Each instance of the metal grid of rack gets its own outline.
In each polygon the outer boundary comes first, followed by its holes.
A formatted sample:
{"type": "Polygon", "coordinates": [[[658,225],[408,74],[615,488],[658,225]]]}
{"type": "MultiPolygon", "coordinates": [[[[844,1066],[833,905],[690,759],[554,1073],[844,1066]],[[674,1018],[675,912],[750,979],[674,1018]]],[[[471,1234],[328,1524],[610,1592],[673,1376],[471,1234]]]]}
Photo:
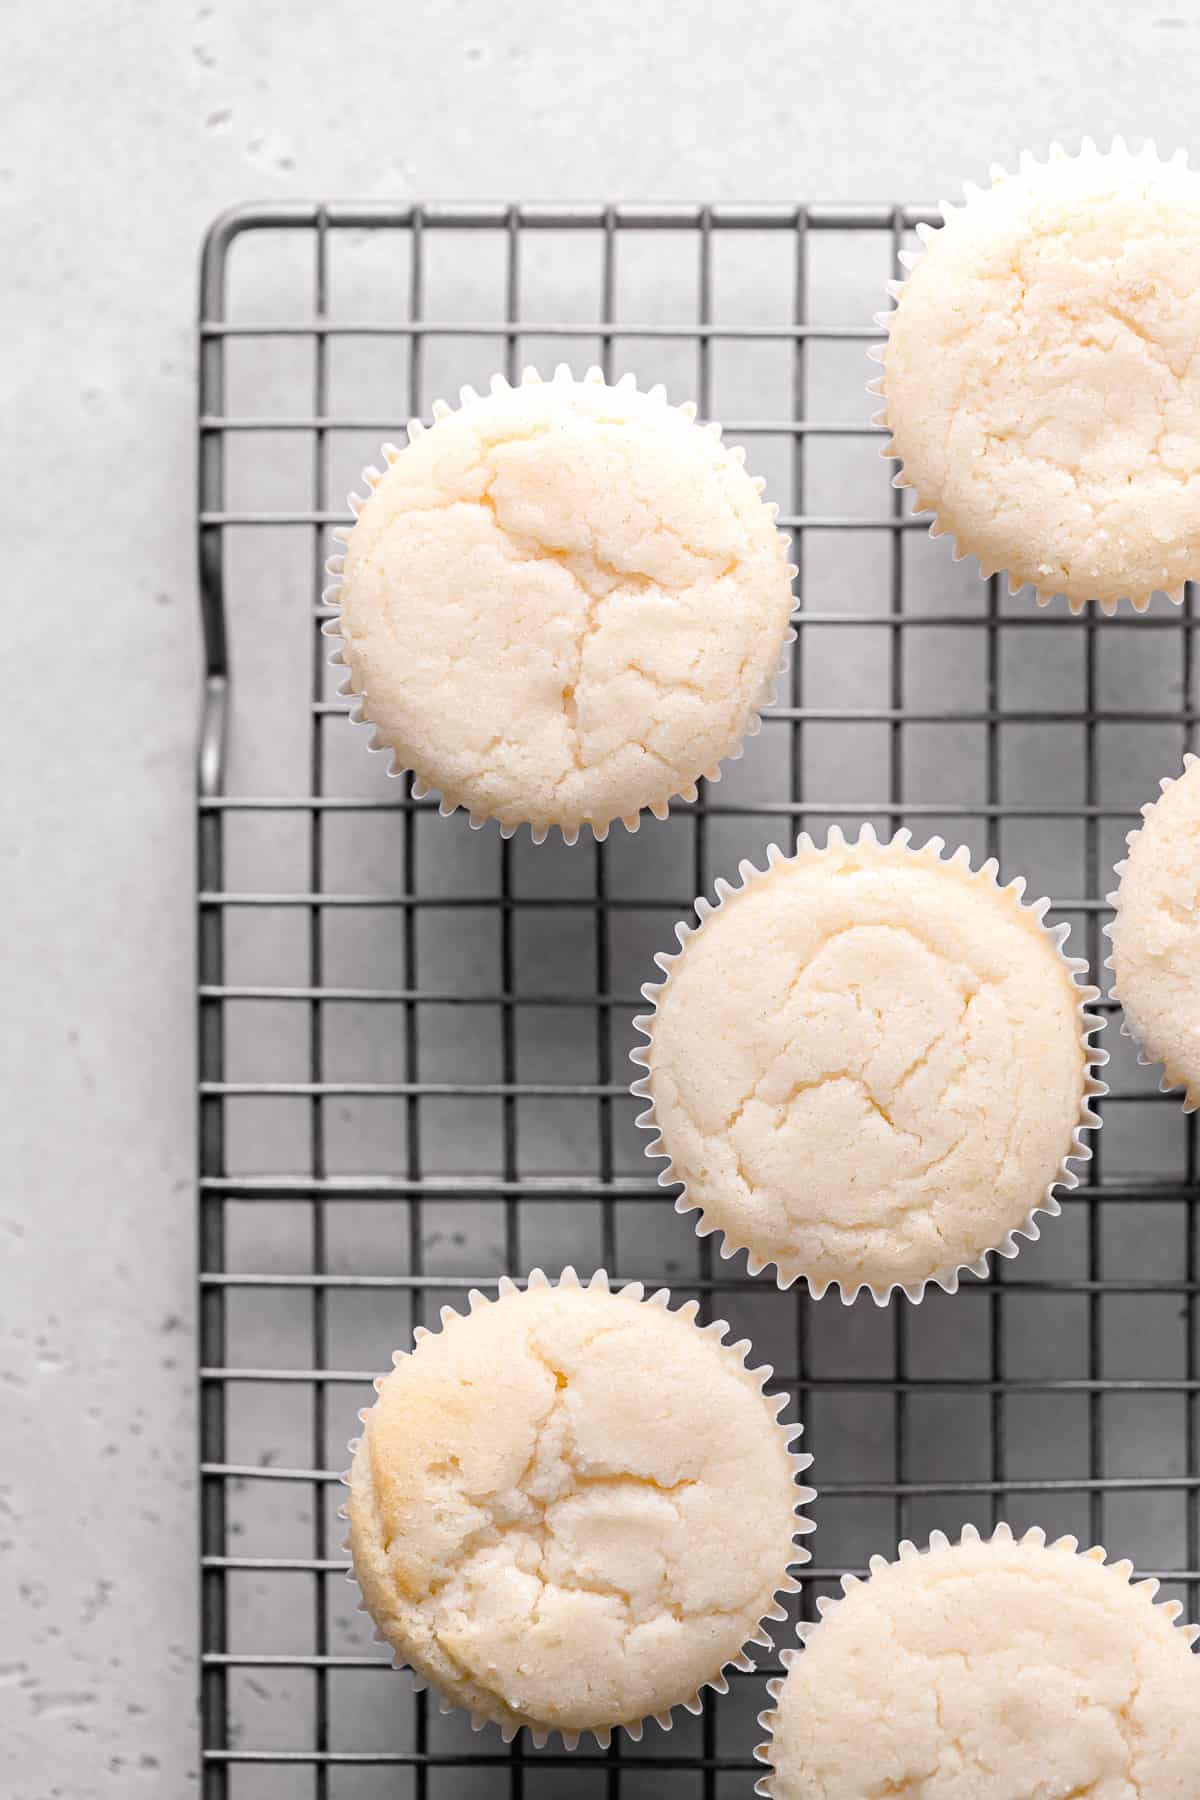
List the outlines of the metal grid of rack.
{"type": "Polygon", "coordinates": [[[415,1326],[504,1272],[572,1262],[668,1285],[735,1323],[794,1393],[816,1463],[818,1534],[799,1609],[902,1536],[1004,1517],[1109,1543],[1197,1609],[1200,1592],[1200,1336],[1195,1133],[1111,1028],[1112,1089],[1087,1182],[1018,1262],[915,1309],[783,1295],[696,1241],[643,1160],[625,1084],[638,986],[694,895],[770,841],[836,821],[940,832],[1031,876],[1097,969],[1110,868],[1138,806],[1177,763],[1195,720],[1195,599],[1139,617],[1078,621],[953,565],[889,486],[864,390],[871,315],[924,207],[456,208],[369,204],[257,206],[220,219],[205,241],[200,297],[199,565],[207,666],[198,770],[202,1785],[208,1800],[492,1795],[731,1796],[750,1792],[764,1670],[669,1733],[573,1757],[471,1734],[388,1671],[344,1585],[337,1475],[372,1377],[415,1326]],[[744,760],[665,823],[572,850],[473,833],[383,778],[343,719],[319,632],[329,531],[361,466],[443,389],[560,358],[667,383],[744,442],[797,539],[799,636],[779,701],[744,760]]]}

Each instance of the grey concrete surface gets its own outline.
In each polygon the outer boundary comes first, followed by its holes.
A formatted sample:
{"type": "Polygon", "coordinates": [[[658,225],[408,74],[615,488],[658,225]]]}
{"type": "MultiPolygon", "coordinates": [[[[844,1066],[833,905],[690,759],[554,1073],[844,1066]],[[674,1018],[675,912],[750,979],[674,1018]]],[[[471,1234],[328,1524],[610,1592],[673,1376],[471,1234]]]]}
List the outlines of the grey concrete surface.
{"type": "Polygon", "coordinates": [[[194,275],[200,233],[219,208],[252,197],[744,199],[933,199],[1028,144],[1117,131],[1195,147],[1195,75],[1200,65],[1200,6],[1017,0],[1005,9],[940,0],[905,9],[844,0],[732,0],[718,8],[615,0],[363,6],[222,0],[203,5],[47,0],[6,13],[0,84],[0,367],[10,649],[3,731],[0,1149],[0,1789],[12,1800],[91,1800],[194,1791],[194,1715],[192,787],[198,656],[191,530],[194,275]]]}

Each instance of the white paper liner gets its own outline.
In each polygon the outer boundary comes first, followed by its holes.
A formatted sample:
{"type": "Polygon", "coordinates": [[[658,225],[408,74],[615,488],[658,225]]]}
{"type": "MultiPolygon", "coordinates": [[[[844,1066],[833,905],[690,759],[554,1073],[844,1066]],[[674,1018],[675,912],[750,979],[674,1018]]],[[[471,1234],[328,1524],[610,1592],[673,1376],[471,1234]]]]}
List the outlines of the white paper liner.
{"type": "MultiPolygon", "coordinates": [[[[671,1709],[629,1723],[570,1731],[501,1722],[477,1711],[469,1711],[473,1731],[491,1725],[500,1731],[504,1743],[512,1742],[521,1728],[529,1731],[535,1747],[542,1748],[557,1735],[568,1752],[576,1749],[582,1738],[591,1737],[601,1749],[608,1749],[614,1728],[624,1731],[632,1741],[640,1741],[648,1717],[664,1731],[670,1731],[676,1706],[694,1715],[702,1712],[705,1687],[721,1695],[729,1692],[728,1671],[753,1672],[756,1665],[747,1652],[747,1646],[775,1647],[766,1624],[786,1621],[787,1614],[778,1597],[799,1592],[800,1584],[788,1571],[809,1562],[811,1554],[799,1540],[815,1531],[815,1524],[799,1510],[817,1498],[816,1490],[799,1480],[812,1464],[812,1455],[791,1448],[804,1435],[801,1423],[785,1424],[778,1418],[788,1404],[788,1393],[768,1393],[765,1386],[775,1371],[767,1364],[746,1371],[757,1380],[764,1399],[772,1408],[787,1448],[795,1491],[792,1555],[756,1630],[736,1656],[728,1660],[692,1696],[672,1704],[671,1709]]],[[[631,1282],[613,1290],[606,1270],[597,1270],[587,1282],[581,1282],[574,1268],[567,1265],[555,1284],[539,1267],[531,1270],[525,1285],[528,1290],[551,1287],[586,1288],[628,1296],[642,1304],[670,1310],[671,1292],[663,1286],[646,1296],[642,1282],[631,1282]]],[[[373,1638],[394,1650],[392,1668],[412,1674],[414,1690],[435,1693],[441,1714],[468,1710],[417,1672],[377,1627],[373,1638]]],[[[719,1320],[696,1329],[721,1345],[722,1352],[745,1367],[753,1346],[747,1338],[726,1344],[730,1326],[719,1320]]],[[[494,1303],[478,1289],[468,1291],[470,1313],[494,1303]]],[[[498,1299],[519,1292],[519,1286],[507,1276],[498,1279],[498,1299]]],[[[700,1302],[690,1299],[674,1310],[687,1320],[694,1320],[700,1302]]],[[[346,1579],[359,1591],[358,1611],[370,1613],[351,1566],[346,1579]]],[[[463,1316],[447,1305],[439,1312],[443,1329],[449,1319],[463,1316]]],[[[433,1333],[426,1327],[414,1328],[414,1346],[433,1333]]],[[[353,1459],[362,1440],[354,1437],[347,1446],[353,1459]]],[[[351,1486],[351,1470],[340,1476],[343,1486],[351,1486]]],[[[409,1352],[395,1351],[392,1363],[399,1363],[409,1352]]],[[[368,1409],[361,1409],[357,1417],[364,1423],[368,1409]]],[[[350,1555],[349,1536],[342,1547],[350,1555]]],[[[348,1519],[345,1506],[337,1516],[348,1519]]],[[[377,1392],[384,1377],[375,1380],[377,1392]]]]}
{"type": "MultiPolygon", "coordinates": [[[[935,504],[914,493],[914,514],[931,517],[930,538],[950,537],[955,562],[970,558],[984,581],[1000,573],[1008,577],[1010,594],[1019,593],[1024,586],[1034,585],[1038,607],[1045,607],[1055,598],[1065,598],[1074,615],[1094,604],[1111,617],[1125,599],[1136,614],[1147,610],[1155,593],[1163,592],[1175,604],[1183,603],[1184,585],[1171,590],[1157,589],[1108,599],[1070,598],[1055,588],[1044,589],[1013,576],[1000,565],[985,564],[972,551],[960,545],[952,529],[939,521],[935,504]]],[[[1122,136],[1114,136],[1109,152],[1101,152],[1090,137],[1082,138],[1078,157],[1073,157],[1058,142],[1050,144],[1045,164],[1061,161],[1076,161],[1082,164],[1108,158],[1123,161],[1129,169],[1187,166],[1187,150],[1181,149],[1165,160],[1159,157],[1153,140],[1147,140],[1136,154],[1129,150],[1122,136]]],[[[923,250],[900,252],[899,262],[910,274],[925,250],[963,206],[943,200],[937,205],[945,223],[940,228],[921,223],[914,228],[923,250]]],[[[896,303],[891,311],[874,314],[874,321],[888,335],[907,282],[893,279],[887,283],[887,295],[896,303]]],[[[879,454],[899,464],[891,485],[898,489],[913,488],[891,436],[879,454]]],[[[1042,165],[1031,151],[1023,151],[1018,159],[1018,172],[1023,174],[1042,165]]],[[[886,401],[886,372],[867,383],[867,392],[886,401]]],[[[887,345],[873,344],[867,351],[869,359],[884,366],[887,345]]],[[[985,191],[973,182],[963,183],[967,207],[985,191]]],[[[1009,177],[1002,164],[992,164],[989,172],[993,182],[1009,177]]],[[[889,428],[886,405],[871,418],[874,425],[889,428]]]]}
{"type": "MultiPolygon", "coordinates": [[[[1087,982],[1088,961],[1065,954],[1070,925],[1044,926],[1044,917],[1053,902],[1047,897],[1025,902],[1026,879],[1020,876],[1002,887],[998,879],[998,862],[993,858],[983,862],[977,875],[989,878],[996,890],[1010,894],[1021,912],[1031,915],[1043,929],[1077,989],[1081,1042],[1086,1060],[1080,1115],[1057,1172],[1023,1220],[971,1262],[958,1262],[915,1283],[892,1282],[882,1289],[864,1280],[851,1283],[814,1281],[799,1269],[784,1276],[771,1256],[762,1256],[740,1235],[731,1237],[727,1228],[707,1221],[701,1203],[689,1197],[686,1180],[675,1168],[663,1140],[653,1098],[648,1049],[653,1034],[654,1012],[636,1017],[632,1023],[648,1042],[633,1049],[629,1059],[647,1072],[632,1084],[631,1093],[647,1105],[636,1121],[640,1128],[654,1134],[645,1154],[668,1164],[658,1175],[658,1185],[683,1187],[675,1204],[677,1213],[698,1213],[697,1236],[718,1235],[720,1256],[726,1260],[745,1250],[749,1272],[755,1276],[774,1266],[778,1286],[785,1290],[801,1280],[815,1300],[834,1286],[845,1304],[851,1304],[865,1288],[879,1306],[887,1305],[897,1290],[918,1304],[930,1285],[954,1295],[964,1272],[984,1278],[991,1255],[1010,1260],[1019,1255],[1020,1240],[1037,1241],[1040,1237],[1037,1215],[1060,1216],[1062,1208],[1054,1190],[1078,1188],[1081,1180],[1070,1164],[1090,1160],[1092,1153],[1082,1133],[1100,1129],[1102,1120],[1089,1104],[1108,1090],[1094,1072],[1108,1061],[1107,1053],[1089,1041],[1104,1024],[1103,1017],[1086,1010],[1100,995],[1100,989],[1087,982]]],[[[767,848],[765,869],[745,859],[738,866],[738,884],[720,878],[714,883],[715,905],[702,895],[693,903],[698,924],[680,920],[674,929],[679,951],[658,953],[654,959],[664,980],[642,985],[641,994],[655,1010],[688,940],[727,899],[765,877],[789,857],[774,843],[767,848]]],[[[973,875],[969,850],[964,846],[943,857],[944,839],[934,836],[916,850],[911,848],[912,831],[899,829],[886,846],[904,848],[909,854],[959,866],[973,875]]],[[[798,836],[794,856],[822,849],[808,833],[798,836]]],[[[880,842],[872,826],[864,823],[854,844],[880,842]]],[[[849,842],[836,825],[829,830],[825,848],[849,842]]]]}
{"type": "MultiPolygon", "coordinates": [[[[1107,1566],[1114,1578],[1131,1584],[1135,1565],[1127,1559],[1109,1563],[1107,1550],[1098,1545],[1080,1551],[1078,1539],[1066,1534],[1050,1542],[1049,1550],[1076,1554],[1107,1566]]],[[[986,1540],[975,1525],[965,1523],[956,1542],[964,1544],[985,1541],[1002,1544],[1017,1542],[1047,1547],[1047,1533],[1040,1527],[1029,1528],[1018,1540],[1007,1522],[999,1522],[986,1540]]],[[[796,1635],[804,1645],[820,1627],[821,1620],[842,1603],[838,1598],[820,1596],[816,1602],[817,1620],[798,1623],[796,1635]]],[[[767,1692],[773,1703],[778,1701],[791,1668],[804,1652],[788,1648],[780,1654],[785,1673],[767,1682],[767,1692]]],[[[777,1800],[773,1771],[758,1780],[753,1791],[762,1800],[777,1800]]],[[[1153,1605],[1161,1584],[1156,1578],[1147,1578],[1131,1585],[1153,1605]]],[[[919,1557],[924,1551],[911,1540],[903,1540],[898,1547],[898,1560],[904,1561],[919,1557]]],[[[1173,1625],[1184,1611],[1179,1601],[1156,1602],[1156,1609],[1163,1611],[1173,1625]]],[[[934,1530],[930,1535],[927,1549],[941,1551],[951,1548],[951,1542],[944,1532],[934,1530]]],[[[758,1716],[758,1724],[773,1737],[778,1714],[770,1707],[758,1716]]],[[[755,1759],[771,1767],[771,1741],[755,1746],[755,1759]]],[[[840,1582],[844,1596],[863,1583],[859,1577],[844,1574],[840,1582]]],[[[1188,1643],[1194,1645],[1200,1637],[1200,1625],[1178,1627],[1188,1643]]],[[[869,1566],[872,1576],[892,1565],[881,1555],[872,1556],[869,1566]]]]}
{"type": "MultiPolygon", "coordinates": [[[[1122,1006],[1120,1033],[1138,1046],[1138,1065],[1149,1068],[1162,1068],[1158,1091],[1164,1094],[1183,1091],[1182,1111],[1186,1114],[1196,1111],[1200,1104],[1200,1087],[1193,1087],[1185,1076],[1175,1071],[1161,1059],[1148,1053],[1134,1017],[1118,991],[1114,958],[1111,954],[1102,965],[1114,976],[1108,997],[1122,1006]]],[[[1165,793],[1181,777],[1177,775],[1159,778],[1160,792],[1165,793]]],[[[1194,753],[1186,752],[1183,758],[1181,775],[1199,760],[1194,753]]],[[[1114,916],[1119,908],[1120,892],[1119,888],[1106,896],[1106,902],[1114,908],[1114,916]]],[[[1114,931],[1117,921],[1115,915],[1113,921],[1103,927],[1104,935],[1115,945],[1114,931]]],[[[1120,882],[1127,867],[1127,859],[1123,859],[1114,866],[1114,873],[1120,882]]],[[[1126,835],[1126,845],[1131,849],[1142,828],[1138,826],[1126,835]]],[[[1146,819],[1158,802],[1149,800],[1140,809],[1141,818],[1146,819]]]]}
{"type": "MultiPolygon", "coordinates": [[[[367,750],[390,758],[389,776],[410,777],[412,798],[437,797],[439,815],[446,817],[465,809],[473,830],[495,821],[503,839],[509,839],[528,822],[532,841],[540,845],[555,830],[567,846],[576,844],[584,825],[595,842],[604,842],[613,822],[536,826],[529,821],[503,824],[486,811],[474,811],[467,800],[426,780],[421,771],[406,764],[400,752],[379,741],[377,726],[363,716],[367,695],[354,693],[349,671],[337,690],[340,697],[351,698],[350,721],[367,733],[367,750]]],[[[636,832],[646,811],[661,821],[668,816],[671,798],[693,803],[698,797],[698,779],[718,783],[725,763],[740,760],[747,741],[761,731],[763,711],[774,703],[780,677],[787,671],[787,648],[796,638],[795,628],[789,626],[783,638],[779,666],[765,681],[751,707],[738,745],[670,796],[620,819],[628,832],[636,832]]],[[[323,603],[336,609],[344,571],[344,555],[339,551],[326,560],[325,569],[332,579],[321,595],[323,603]]],[[[367,493],[350,492],[347,499],[355,520],[384,472],[371,464],[361,474],[367,493]]],[[[343,645],[340,614],[322,623],[322,634],[343,645]]],[[[435,400],[431,408],[434,424],[456,410],[444,400],[435,400]]],[[[567,384],[574,380],[569,364],[561,363],[555,367],[553,381],[567,384]]],[[[462,386],[459,405],[467,407],[481,398],[473,387],[462,386]]],[[[429,429],[421,419],[413,418],[406,427],[409,441],[429,429]]],[[[582,377],[585,382],[605,384],[603,370],[592,364],[582,377]]],[[[521,385],[539,384],[543,377],[531,365],[522,371],[521,385]]],[[[646,390],[648,397],[667,407],[666,387],[658,384],[646,390]]],[[[512,385],[502,373],[490,377],[491,392],[504,392],[512,385]]],[[[402,453],[394,443],[384,443],[381,453],[388,466],[402,453]]],[[[719,421],[708,421],[700,428],[720,441],[724,435],[719,421]]],[[[332,535],[339,545],[347,543],[353,526],[337,526],[332,535]]],[[[637,388],[636,375],[627,372],[614,385],[619,389],[637,388]]],[[[330,656],[330,665],[349,668],[340,646],[330,656]]],[[[694,420],[699,409],[689,400],[675,409],[694,420]]],[[[741,464],[746,460],[743,446],[729,446],[729,456],[741,464]]],[[[785,556],[793,541],[789,533],[779,532],[785,556]]],[[[765,477],[753,477],[753,484],[761,495],[766,486],[765,477]]],[[[769,517],[778,518],[779,504],[765,503],[769,517]]],[[[796,564],[787,562],[788,579],[793,581],[798,571],[796,564]]]]}

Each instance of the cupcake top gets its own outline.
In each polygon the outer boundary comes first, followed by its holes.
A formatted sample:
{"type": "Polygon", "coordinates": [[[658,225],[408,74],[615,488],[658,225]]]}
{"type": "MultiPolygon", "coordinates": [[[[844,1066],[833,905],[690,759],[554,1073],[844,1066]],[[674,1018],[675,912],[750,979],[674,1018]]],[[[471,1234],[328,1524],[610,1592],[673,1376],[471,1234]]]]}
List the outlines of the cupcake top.
{"type": "Polygon", "coordinates": [[[672,1313],[629,1287],[618,1293],[565,1283],[506,1292],[463,1317],[447,1312],[443,1333],[424,1337],[381,1384],[354,1456],[348,1512],[354,1570],[375,1623],[400,1656],[454,1702],[508,1729],[606,1732],[692,1701],[759,1631],[777,1590],[792,1588],[798,1467],[776,1418],[783,1401],[762,1394],[766,1371],[748,1372],[739,1353],[693,1323],[695,1304],[672,1313]]]}
{"type": "Polygon", "coordinates": [[[694,422],[694,408],[594,376],[579,383],[562,372],[553,382],[511,388],[499,378],[484,399],[464,390],[461,411],[440,408],[432,430],[415,432],[378,478],[348,537],[338,625],[351,684],[382,746],[444,800],[511,829],[528,822],[538,836],[557,825],[571,838],[585,822],[601,837],[614,818],[633,826],[644,807],[663,814],[672,795],[694,796],[696,781],[739,747],[780,666],[792,601],[785,542],[737,450],[694,422]]]}
{"type": "Polygon", "coordinates": [[[640,1023],[651,1041],[639,1056],[649,1073],[637,1090],[649,1095],[671,1178],[687,1184],[680,1210],[701,1210],[700,1232],[723,1231],[728,1250],[749,1249],[752,1269],[773,1262],[785,1285],[803,1274],[817,1295],[836,1282],[848,1299],[866,1284],[878,1298],[972,1263],[1028,1221],[1073,1152],[1089,1086],[1080,990],[1038,908],[1022,908],[1018,887],[997,888],[993,864],[973,874],[965,851],[939,861],[940,840],[915,853],[903,833],[885,846],[866,833],[850,846],[836,833],[822,850],[803,838],[793,858],[774,860],[765,874],[743,865],[747,880],[685,937],[661,987],[644,989],[657,1011],[640,1023]]]}
{"type": "Polygon", "coordinates": [[[1120,999],[1130,1026],[1150,1059],[1164,1065],[1166,1085],[1185,1087],[1188,1109],[1200,1104],[1200,854],[1200,763],[1190,756],[1180,778],[1164,782],[1161,797],[1144,809],[1144,826],[1130,837],[1128,859],[1119,866],[1120,881],[1111,936],[1113,948],[1114,996],[1120,999]]]}
{"type": "Polygon", "coordinates": [[[1162,166],[1150,150],[1134,158],[1119,145],[1103,156],[1090,143],[1076,160],[1055,149],[1045,166],[1025,158],[1016,177],[999,174],[988,191],[970,191],[965,209],[948,209],[944,228],[930,233],[889,318],[883,385],[892,454],[903,461],[903,481],[987,573],[1005,569],[1015,585],[1032,583],[1041,601],[1063,593],[1075,610],[1091,599],[1111,610],[1123,596],[1142,609],[1156,589],[1180,599],[1182,582],[1200,575],[1200,216],[1200,177],[1177,162],[1162,166]]]}
{"type": "Polygon", "coordinates": [[[1173,1625],[1179,1607],[1150,1604],[1157,1584],[1129,1585],[1130,1564],[1105,1565],[1101,1549],[1077,1555],[1073,1538],[1047,1546],[1040,1530],[1015,1543],[1004,1526],[986,1543],[969,1528],[955,1547],[938,1533],[925,1554],[906,1544],[896,1564],[874,1559],[869,1582],[855,1582],[805,1635],[806,1646],[791,1664],[773,1715],[763,1715],[774,1736],[767,1752],[773,1770],[758,1790],[776,1800],[857,1800],[883,1794],[930,1800],[1031,1800],[1031,1796],[1138,1795],[1143,1800],[1193,1800],[1200,1761],[1200,1664],[1189,1648],[1189,1634],[1173,1625]]]}

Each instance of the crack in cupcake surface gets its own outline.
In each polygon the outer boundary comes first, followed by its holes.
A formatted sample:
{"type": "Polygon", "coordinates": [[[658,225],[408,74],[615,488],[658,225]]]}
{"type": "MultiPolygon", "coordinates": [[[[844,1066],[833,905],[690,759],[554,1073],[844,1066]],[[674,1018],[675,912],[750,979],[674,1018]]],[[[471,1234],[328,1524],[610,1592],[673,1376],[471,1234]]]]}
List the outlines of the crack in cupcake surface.
{"type": "Polygon", "coordinates": [[[803,1628],[805,1647],[792,1662],[773,1713],[763,1717],[773,1736],[764,1753],[774,1770],[758,1790],[776,1800],[861,1800],[864,1795],[906,1796],[915,1800],[1023,1800],[1035,1796],[1129,1796],[1133,1800],[1191,1800],[1200,1753],[1200,1665],[1169,1609],[1128,1583],[1129,1565],[1105,1565],[1101,1553],[1076,1554],[1074,1539],[1046,1546],[1041,1532],[1014,1543],[1009,1533],[983,1543],[976,1534],[885,1565],[877,1558],[868,1582],[852,1582],[816,1625],[803,1628]]]}
{"type": "Polygon", "coordinates": [[[350,680],[380,741],[425,782],[478,814],[514,824],[602,824],[664,803],[737,748],[780,658],[791,607],[790,580],[774,519],[736,456],[682,411],[633,389],[555,382],[496,393],[443,418],[411,442],[379,480],[349,538],[338,604],[350,680]]]}
{"type": "Polygon", "coordinates": [[[383,1385],[355,1463],[350,1513],[356,1572],[376,1621],[413,1665],[485,1716],[570,1730],[633,1721],[689,1700],[756,1631],[793,1557],[794,1469],[759,1379],[678,1314],[589,1291],[544,1290],[481,1309],[418,1348],[383,1385]],[[747,1519],[755,1525],[752,1542],[714,1554],[747,1519]],[[696,1558],[697,1539],[715,1551],[696,1558]]]}
{"type": "Polygon", "coordinates": [[[904,850],[862,845],[820,851],[780,864],[732,895],[688,938],[656,997],[645,1060],[661,1145],[706,1227],[778,1267],[782,1278],[856,1286],[916,1283],[954,1262],[971,1263],[1024,1221],[1071,1153],[1088,1071],[1074,985],[1050,935],[991,881],[904,850]]]}
{"type": "Polygon", "coordinates": [[[1062,592],[1075,610],[1093,599],[1110,611],[1126,595],[1140,610],[1157,589],[1179,598],[1183,582],[1200,572],[1197,502],[1200,479],[1200,175],[1117,149],[1101,157],[1089,146],[1077,160],[1056,154],[969,196],[926,241],[889,317],[882,387],[893,455],[903,463],[902,481],[987,573],[1002,569],[1046,598],[1062,592]]]}

